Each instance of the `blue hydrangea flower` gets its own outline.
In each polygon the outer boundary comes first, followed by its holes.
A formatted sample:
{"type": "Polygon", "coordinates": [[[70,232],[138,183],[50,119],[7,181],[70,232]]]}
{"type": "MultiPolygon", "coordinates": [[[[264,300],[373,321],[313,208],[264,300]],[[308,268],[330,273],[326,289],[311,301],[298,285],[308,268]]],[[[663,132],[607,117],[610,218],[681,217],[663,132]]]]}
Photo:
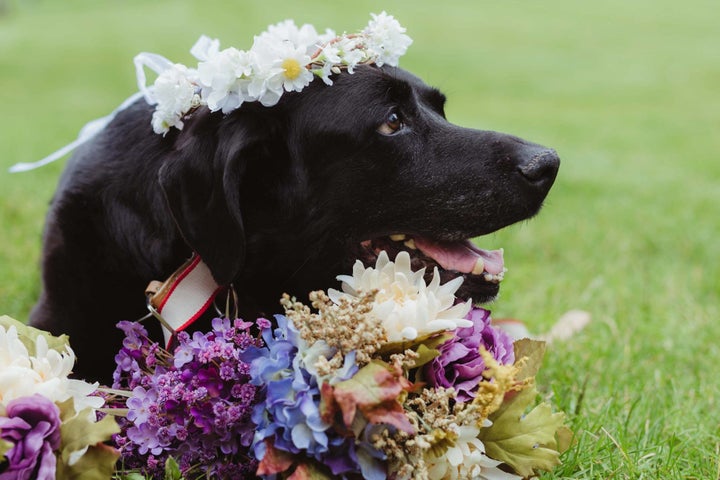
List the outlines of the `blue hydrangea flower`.
{"type": "Polygon", "coordinates": [[[321,354],[330,359],[336,352],[321,341],[309,347],[302,339],[290,320],[279,314],[276,319],[278,327],[273,330],[269,328],[262,330],[266,348],[250,348],[243,353],[243,360],[250,363],[250,374],[253,384],[263,387],[265,400],[254,407],[252,419],[258,426],[252,445],[256,458],[262,459],[267,451],[266,439],[272,439],[274,448],[297,454],[302,453],[328,467],[337,478],[355,477],[359,474],[373,480],[384,480],[386,476],[383,463],[384,455],[372,447],[369,441],[359,440],[339,433],[321,418],[319,408],[321,399],[320,388],[323,381],[333,383],[351,378],[358,370],[353,352],[345,356],[343,367],[336,371],[333,378],[320,379],[313,364],[321,354]]]}
{"type": "Polygon", "coordinates": [[[298,346],[305,346],[297,330],[285,316],[277,315],[276,319],[278,326],[275,330],[265,329],[262,334],[267,348],[247,349],[243,358],[252,357],[250,375],[252,384],[265,387],[265,401],[257,405],[253,412],[252,419],[258,426],[253,443],[256,455],[261,459],[264,454],[264,440],[273,436],[275,448],[298,454],[302,449],[312,456],[318,456],[328,451],[328,437],[326,432],[331,425],[322,421],[319,410],[320,391],[317,379],[306,371],[298,361],[298,346]]]}

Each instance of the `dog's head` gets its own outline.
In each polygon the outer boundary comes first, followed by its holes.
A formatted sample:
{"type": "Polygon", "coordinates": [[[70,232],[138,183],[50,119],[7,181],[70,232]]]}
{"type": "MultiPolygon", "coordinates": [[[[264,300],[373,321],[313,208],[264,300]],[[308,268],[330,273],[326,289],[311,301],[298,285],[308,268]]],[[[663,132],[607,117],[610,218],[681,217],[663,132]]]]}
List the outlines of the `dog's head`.
{"type": "Polygon", "coordinates": [[[447,122],[444,112],[445,96],[406,71],[390,67],[362,66],[353,74],[334,75],[332,87],[316,81],[301,93],[288,94],[272,109],[249,103],[227,116],[201,109],[188,119],[184,131],[170,133],[175,148],[160,172],[160,181],[174,217],[187,244],[201,255],[220,284],[232,283],[262,309],[270,309],[284,291],[300,295],[312,289],[328,288],[337,274],[345,273],[356,258],[371,265],[381,250],[388,250],[392,258],[399,250],[409,250],[415,267],[438,267],[444,280],[461,275],[466,278],[460,295],[482,303],[496,296],[503,271],[502,254],[474,248],[468,239],[483,235],[537,214],[557,174],[559,160],[555,151],[506,134],[462,128],[447,122]]]}

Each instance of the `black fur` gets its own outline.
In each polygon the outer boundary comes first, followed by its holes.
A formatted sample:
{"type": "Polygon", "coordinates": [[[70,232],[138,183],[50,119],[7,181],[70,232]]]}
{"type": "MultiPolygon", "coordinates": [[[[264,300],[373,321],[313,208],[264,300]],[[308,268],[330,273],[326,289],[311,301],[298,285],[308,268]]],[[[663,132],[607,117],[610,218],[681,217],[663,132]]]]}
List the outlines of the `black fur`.
{"type": "MultiPolygon", "coordinates": [[[[137,319],[146,313],[143,291],[149,280],[166,278],[195,250],[201,255],[220,284],[234,283],[245,311],[275,313],[282,292],[298,295],[335,285],[334,276],[348,271],[356,246],[365,239],[396,233],[420,235],[437,240],[458,240],[486,234],[536,214],[554,180],[559,162],[556,152],[509,135],[461,128],[447,122],[443,113],[444,96],[403,70],[388,67],[362,66],[353,74],[336,74],[333,87],[316,80],[300,94],[285,94],[279,104],[269,109],[253,102],[226,116],[200,109],[186,119],[183,131],[173,130],[164,137],[153,133],[150,124],[152,108],[142,100],[120,114],[94,140],[76,152],[63,175],[49,212],[44,238],[42,295],[31,316],[32,325],[57,333],[68,333],[79,360],[76,373],[86,378],[108,381],[121,337],[113,325],[121,319],[137,319]],[[377,131],[392,112],[399,114],[404,126],[391,136],[377,131]]],[[[494,284],[475,287],[475,300],[487,300],[498,291],[494,284]]]]}

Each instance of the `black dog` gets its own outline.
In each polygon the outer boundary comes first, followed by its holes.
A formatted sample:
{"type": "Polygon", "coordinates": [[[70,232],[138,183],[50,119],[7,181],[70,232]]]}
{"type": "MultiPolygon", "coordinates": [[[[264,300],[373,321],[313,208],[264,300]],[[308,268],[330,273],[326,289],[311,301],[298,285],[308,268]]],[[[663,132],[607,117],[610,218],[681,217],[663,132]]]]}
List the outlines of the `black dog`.
{"type": "Polygon", "coordinates": [[[199,253],[220,285],[232,283],[240,294],[240,303],[247,312],[276,312],[282,292],[298,295],[335,285],[334,276],[348,272],[354,258],[371,264],[380,250],[410,249],[415,266],[440,266],[444,280],[460,275],[466,276],[461,295],[482,303],[497,295],[500,263],[482,273],[467,267],[448,267],[453,257],[483,257],[487,253],[470,247],[468,240],[530,217],[537,213],[555,178],[560,163],[555,151],[501,133],[465,129],[446,122],[443,95],[407,72],[391,67],[362,66],[353,74],[335,74],[333,87],[316,80],[301,93],[286,94],[272,109],[250,103],[226,116],[201,108],[186,119],[184,130],[156,135],[149,124],[153,109],[142,100],[118,114],[111,124],[73,156],[61,180],[49,212],[44,238],[42,295],[31,315],[31,324],[55,333],[68,333],[79,360],[76,373],[82,377],[107,381],[114,367],[113,359],[122,339],[114,324],[121,319],[137,319],[146,313],[144,289],[150,279],[165,279],[194,251],[199,253]]]}

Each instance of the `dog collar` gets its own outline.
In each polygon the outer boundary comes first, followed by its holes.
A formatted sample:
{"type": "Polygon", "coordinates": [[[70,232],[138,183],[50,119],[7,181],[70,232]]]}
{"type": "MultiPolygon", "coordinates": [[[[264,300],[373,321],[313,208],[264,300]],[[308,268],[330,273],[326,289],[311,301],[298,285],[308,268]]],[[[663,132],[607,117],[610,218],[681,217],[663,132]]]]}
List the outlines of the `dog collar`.
{"type": "Polygon", "coordinates": [[[150,282],[145,292],[148,300],[148,309],[161,323],[166,347],[170,348],[173,337],[179,332],[185,329],[195,322],[212,304],[216,295],[225,288],[216,283],[207,265],[201,259],[196,253],[164,282],[154,281],[150,282]]]}

